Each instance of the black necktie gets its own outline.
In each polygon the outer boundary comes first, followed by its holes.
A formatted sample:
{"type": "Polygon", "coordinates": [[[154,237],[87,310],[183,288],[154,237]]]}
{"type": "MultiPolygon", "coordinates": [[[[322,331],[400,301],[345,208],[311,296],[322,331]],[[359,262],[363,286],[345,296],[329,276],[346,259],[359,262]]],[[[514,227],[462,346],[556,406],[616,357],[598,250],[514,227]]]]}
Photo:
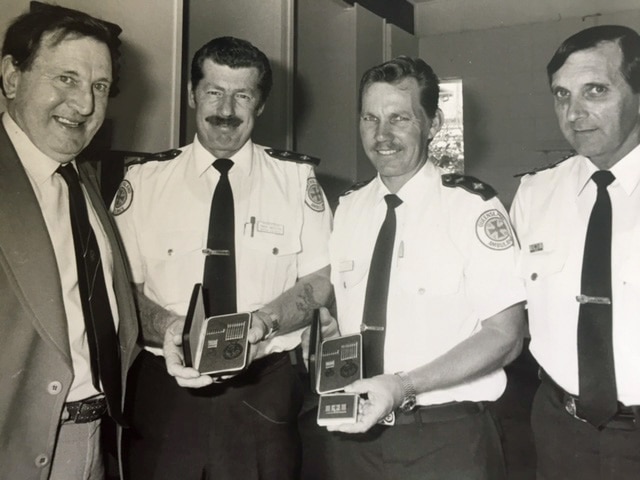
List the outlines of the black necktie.
{"type": "Polygon", "coordinates": [[[396,228],[395,208],[401,204],[402,200],[394,194],[385,195],[385,200],[387,204],[387,213],[379,232],[373,252],[367,283],[363,312],[362,327],[364,374],[367,379],[384,372],[384,349],[389,281],[396,228]]]}
{"type": "Polygon", "coordinates": [[[214,192],[211,205],[205,265],[204,271],[203,286],[205,291],[206,313],[210,316],[237,312],[236,295],[235,237],[234,224],[234,202],[228,173],[234,164],[232,160],[221,158],[213,162],[213,166],[220,172],[220,178],[214,192]]]}
{"type": "Polygon", "coordinates": [[[602,170],[593,174],[592,179],[598,186],[597,197],[590,216],[586,236],[582,271],[578,331],[579,390],[579,414],[597,428],[605,423],[617,412],[617,399],[612,338],[612,297],[611,274],[611,239],[612,225],[611,202],[606,188],[615,178],[611,172],[602,170]]]}
{"type": "Polygon", "coordinates": [[[64,179],[68,187],[71,223],[77,267],[79,289],[89,349],[93,385],[98,390],[104,392],[111,415],[118,423],[124,424],[121,414],[120,404],[121,394],[119,346],[105,282],[100,253],[94,232],[90,225],[85,198],[80,183],[78,175],[71,163],[59,167],[57,171],[64,179]]]}

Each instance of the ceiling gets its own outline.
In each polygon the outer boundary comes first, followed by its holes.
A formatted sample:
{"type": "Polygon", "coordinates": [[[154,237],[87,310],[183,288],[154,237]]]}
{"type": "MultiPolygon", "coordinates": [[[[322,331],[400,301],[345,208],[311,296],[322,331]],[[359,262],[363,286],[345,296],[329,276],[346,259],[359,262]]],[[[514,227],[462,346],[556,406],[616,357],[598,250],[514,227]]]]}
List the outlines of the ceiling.
{"type": "Polygon", "coordinates": [[[423,36],[443,33],[464,31],[549,21],[574,17],[580,17],[631,10],[638,10],[640,4],[639,0],[407,0],[414,4],[415,26],[417,36],[423,36]]]}

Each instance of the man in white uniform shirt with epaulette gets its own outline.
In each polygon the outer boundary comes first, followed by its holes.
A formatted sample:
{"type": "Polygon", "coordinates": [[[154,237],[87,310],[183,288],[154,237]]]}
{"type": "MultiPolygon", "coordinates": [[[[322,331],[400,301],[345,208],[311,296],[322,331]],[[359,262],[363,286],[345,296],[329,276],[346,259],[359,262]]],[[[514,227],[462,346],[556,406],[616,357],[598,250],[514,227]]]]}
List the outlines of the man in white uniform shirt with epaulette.
{"type": "Polygon", "coordinates": [[[132,479],[219,479],[293,479],[298,477],[300,445],[296,419],[302,402],[302,389],[288,355],[300,342],[300,329],[309,321],[312,310],[327,303],[331,293],[328,272],[328,241],[332,216],[313,171],[314,159],[291,152],[273,150],[255,144],[249,139],[256,119],[261,114],[271,86],[271,71],[267,57],[249,42],[225,36],[208,42],[194,55],[189,86],[189,103],[196,113],[197,134],[192,145],[147,160],[129,168],[112,208],[124,240],[139,296],[144,344],[147,349],[134,367],[132,393],[129,399],[133,421],[125,451],[126,469],[132,479]],[[216,379],[183,366],[180,338],[192,291],[196,283],[203,283],[207,315],[253,311],[249,340],[252,344],[249,368],[235,377],[216,379]],[[227,241],[224,247],[216,246],[215,241],[227,241]],[[165,339],[163,360],[159,347],[165,339]]]}
{"type": "MultiPolygon", "coordinates": [[[[516,276],[514,238],[505,210],[491,187],[472,177],[448,174],[428,161],[428,145],[444,121],[438,106],[438,77],[423,60],[401,57],[366,71],[360,85],[360,132],[364,150],[379,174],[341,197],[330,242],[331,276],[335,290],[339,328],[342,335],[362,332],[364,379],[351,384],[345,391],[361,394],[357,422],[331,425],[318,454],[323,456],[309,478],[340,479],[348,478],[387,479],[505,479],[506,475],[499,434],[487,405],[501,396],[507,384],[503,366],[518,356],[522,345],[524,289],[516,276]]],[[[325,333],[331,329],[326,309],[321,312],[325,333]]]]}
{"type": "Polygon", "coordinates": [[[640,478],[640,187],[640,35],[626,26],[604,25],[583,30],[565,40],[552,57],[547,67],[548,79],[561,132],[576,153],[556,164],[524,175],[510,211],[521,245],[519,271],[526,284],[531,341],[530,349],[540,366],[541,385],[534,398],[532,409],[532,425],[537,453],[537,479],[606,480],[640,478]]]}

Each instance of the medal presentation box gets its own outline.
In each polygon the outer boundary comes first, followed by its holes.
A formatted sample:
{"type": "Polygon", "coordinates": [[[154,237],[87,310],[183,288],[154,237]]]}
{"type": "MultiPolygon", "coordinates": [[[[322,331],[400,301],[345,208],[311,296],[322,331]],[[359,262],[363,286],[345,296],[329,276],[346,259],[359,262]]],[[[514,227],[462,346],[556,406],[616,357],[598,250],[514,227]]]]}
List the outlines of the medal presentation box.
{"type": "Polygon", "coordinates": [[[196,369],[202,374],[217,376],[237,373],[245,369],[248,361],[249,345],[247,337],[251,322],[251,314],[247,312],[216,316],[206,317],[204,308],[202,284],[195,284],[192,294],[182,336],[185,365],[196,369]]]}
{"type": "Polygon", "coordinates": [[[322,395],[319,399],[317,421],[318,425],[323,426],[331,425],[348,424],[356,423],[357,419],[358,405],[359,397],[357,394],[345,393],[331,393],[322,395]]]}
{"type": "Polygon", "coordinates": [[[359,394],[341,392],[346,386],[362,378],[362,338],[360,334],[356,334],[323,340],[319,316],[316,312],[311,326],[309,364],[311,386],[314,391],[320,394],[317,421],[319,425],[325,425],[347,423],[356,423],[359,394]]]}

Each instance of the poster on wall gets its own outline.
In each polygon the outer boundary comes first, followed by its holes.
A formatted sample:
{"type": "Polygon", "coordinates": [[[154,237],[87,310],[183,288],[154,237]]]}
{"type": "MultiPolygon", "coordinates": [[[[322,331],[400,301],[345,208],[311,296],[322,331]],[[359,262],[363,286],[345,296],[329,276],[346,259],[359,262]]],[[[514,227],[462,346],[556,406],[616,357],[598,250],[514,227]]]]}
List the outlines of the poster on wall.
{"type": "Polygon", "coordinates": [[[463,111],[462,79],[447,79],[440,82],[439,106],[444,115],[444,124],[429,146],[429,159],[434,163],[450,173],[464,173],[464,167],[463,111]]]}

